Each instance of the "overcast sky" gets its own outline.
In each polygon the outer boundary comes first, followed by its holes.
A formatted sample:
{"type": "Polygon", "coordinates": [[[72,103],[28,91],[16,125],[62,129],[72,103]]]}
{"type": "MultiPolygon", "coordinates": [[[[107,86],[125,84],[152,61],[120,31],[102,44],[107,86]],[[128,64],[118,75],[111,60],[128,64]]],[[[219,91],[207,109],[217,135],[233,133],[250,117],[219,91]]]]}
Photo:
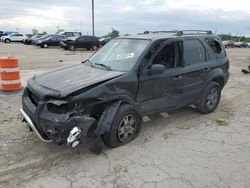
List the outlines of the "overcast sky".
{"type": "MultiPolygon", "coordinates": [[[[123,34],[129,33],[132,34],[149,30],[162,30],[185,29],[208,29],[222,33],[229,33],[241,35],[246,35],[250,36],[250,1],[246,0],[228,1],[230,0],[211,0],[207,1],[197,0],[104,0],[95,0],[96,35],[100,35],[108,33],[113,28],[118,30],[123,34]]],[[[52,33],[56,32],[57,27],[71,31],[81,31],[85,34],[91,34],[91,0],[72,0],[68,1],[56,0],[0,0],[0,30],[18,30],[19,32],[30,33],[33,28],[37,28],[40,32],[45,31],[52,33]]]]}

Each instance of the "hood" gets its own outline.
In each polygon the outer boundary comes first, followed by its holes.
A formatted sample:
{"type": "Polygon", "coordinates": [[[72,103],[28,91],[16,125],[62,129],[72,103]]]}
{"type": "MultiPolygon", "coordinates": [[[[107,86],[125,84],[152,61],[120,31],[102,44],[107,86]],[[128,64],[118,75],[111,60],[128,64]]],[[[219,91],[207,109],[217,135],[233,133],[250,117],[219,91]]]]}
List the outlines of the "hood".
{"type": "Polygon", "coordinates": [[[49,97],[65,97],[70,94],[76,91],[100,82],[111,79],[124,74],[124,72],[108,71],[103,69],[95,68],[82,64],[79,64],[67,67],[66,67],[52,71],[42,75],[31,78],[28,83],[28,87],[34,92],[42,98],[49,97]]]}

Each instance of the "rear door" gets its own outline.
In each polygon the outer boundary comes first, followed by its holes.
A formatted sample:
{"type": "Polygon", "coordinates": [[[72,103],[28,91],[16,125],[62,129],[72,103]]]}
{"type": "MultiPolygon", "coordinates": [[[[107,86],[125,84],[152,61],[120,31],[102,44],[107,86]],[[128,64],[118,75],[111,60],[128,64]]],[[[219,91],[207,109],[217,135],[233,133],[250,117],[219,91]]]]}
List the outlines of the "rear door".
{"type": "Polygon", "coordinates": [[[162,45],[162,46],[154,56],[147,61],[149,61],[148,65],[144,71],[140,74],[139,79],[139,87],[137,96],[137,100],[140,105],[141,110],[146,114],[148,114],[163,111],[169,109],[174,109],[182,106],[181,96],[182,94],[182,81],[183,83],[182,74],[183,68],[181,65],[182,57],[181,59],[182,49],[182,40],[170,40],[162,45]],[[165,66],[165,70],[163,73],[159,74],[150,75],[148,71],[152,64],[160,64],[165,66]]]}
{"type": "Polygon", "coordinates": [[[183,100],[184,100],[186,104],[192,103],[197,99],[195,98],[199,98],[201,94],[208,76],[209,71],[211,68],[211,61],[209,57],[208,53],[205,47],[205,45],[200,39],[196,38],[188,38],[184,40],[183,45],[183,59],[184,63],[183,82],[183,89],[182,87],[183,95],[183,100]]]}

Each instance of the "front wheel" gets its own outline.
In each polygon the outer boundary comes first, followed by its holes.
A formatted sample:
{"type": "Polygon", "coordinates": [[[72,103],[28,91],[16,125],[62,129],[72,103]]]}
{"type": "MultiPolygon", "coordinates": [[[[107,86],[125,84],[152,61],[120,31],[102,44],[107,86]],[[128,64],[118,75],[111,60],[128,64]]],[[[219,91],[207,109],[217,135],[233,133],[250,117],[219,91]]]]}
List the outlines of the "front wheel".
{"type": "Polygon", "coordinates": [[[48,44],[44,43],[46,44],[43,44],[44,49],[45,48],[48,48],[48,44]]]}
{"type": "Polygon", "coordinates": [[[103,141],[107,146],[112,148],[127,144],[137,137],[140,131],[141,125],[141,116],[136,112],[132,106],[127,104],[123,104],[119,108],[112,124],[109,132],[105,133],[103,136],[103,141]]]}
{"type": "Polygon", "coordinates": [[[210,82],[212,83],[208,84],[207,88],[206,88],[204,93],[199,104],[197,105],[197,109],[201,112],[205,114],[211,113],[211,112],[215,111],[220,101],[221,95],[221,89],[220,85],[216,82],[210,82]]]}
{"type": "Polygon", "coordinates": [[[5,39],[5,43],[10,43],[12,41],[9,39],[5,39]]]}
{"type": "Polygon", "coordinates": [[[75,51],[75,49],[76,49],[74,45],[69,45],[68,48],[70,51],[75,51]]]}
{"type": "Polygon", "coordinates": [[[93,43],[92,48],[95,52],[98,48],[99,47],[95,44],[94,45],[93,43]]]}

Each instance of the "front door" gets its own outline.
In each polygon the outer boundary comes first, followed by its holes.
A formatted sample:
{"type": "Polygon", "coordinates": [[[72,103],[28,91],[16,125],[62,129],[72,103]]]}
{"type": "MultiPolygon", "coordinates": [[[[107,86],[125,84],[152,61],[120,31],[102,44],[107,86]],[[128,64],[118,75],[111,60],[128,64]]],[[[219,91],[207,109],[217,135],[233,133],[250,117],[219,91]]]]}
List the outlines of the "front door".
{"type": "Polygon", "coordinates": [[[162,111],[170,109],[174,109],[182,106],[183,101],[181,100],[182,92],[183,79],[182,74],[183,70],[182,63],[182,40],[173,40],[165,43],[156,53],[149,61],[148,65],[140,75],[139,80],[139,87],[137,96],[137,100],[143,113],[148,114],[162,111]],[[159,64],[164,65],[165,69],[164,73],[158,74],[149,74],[149,71],[148,71],[153,64],[159,64]]]}

